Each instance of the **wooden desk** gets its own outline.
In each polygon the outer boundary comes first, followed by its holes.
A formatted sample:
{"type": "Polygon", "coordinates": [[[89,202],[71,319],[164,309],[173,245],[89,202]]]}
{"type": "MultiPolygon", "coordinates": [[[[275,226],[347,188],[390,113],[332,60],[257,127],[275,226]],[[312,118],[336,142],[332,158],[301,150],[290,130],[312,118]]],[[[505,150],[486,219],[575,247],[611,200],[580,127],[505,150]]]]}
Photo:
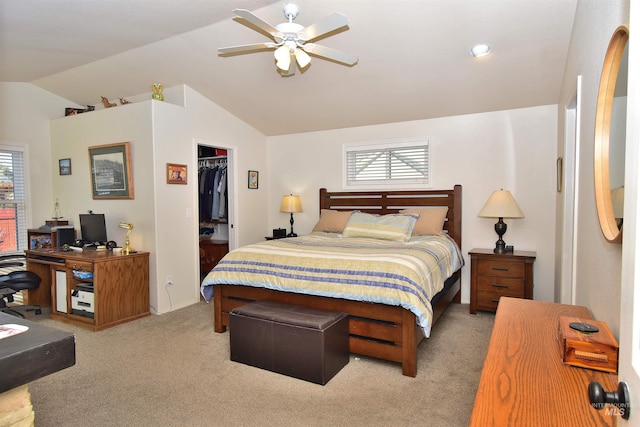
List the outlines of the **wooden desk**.
{"type": "Polygon", "coordinates": [[[565,305],[507,297],[502,297],[498,306],[495,322],[471,417],[470,426],[551,426],[556,425],[579,426],[611,426],[617,423],[616,416],[605,414],[605,410],[598,411],[591,407],[587,391],[588,384],[592,381],[599,381],[606,391],[617,390],[617,375],[565,365],[562,361],[558,338],[558,323],[561,316],[574,316],[587,319],[593,318],[586,307],[565,305]]]}
{"type": "Polygon", "coordinates": [[[37,274],[42,280],[39,288],[33,291],[28,291],[26,297],[27,303],[46,307],[51,305],[51,318],[97,331],[146,316],[150,315],[149,284],[149,252],[139,252],[127,255],[115,254],[109,251],[86,250],[81,252],[66,252],[56,249],[26,250],[27,269],[37,274]],[[93,289],[93,312],[81,314],[72,308],[74,290],[79,286],[90,285],[93,289]],[[76,277],[73,271],[90,273],[94,276],[89,279],[76,277]]]}

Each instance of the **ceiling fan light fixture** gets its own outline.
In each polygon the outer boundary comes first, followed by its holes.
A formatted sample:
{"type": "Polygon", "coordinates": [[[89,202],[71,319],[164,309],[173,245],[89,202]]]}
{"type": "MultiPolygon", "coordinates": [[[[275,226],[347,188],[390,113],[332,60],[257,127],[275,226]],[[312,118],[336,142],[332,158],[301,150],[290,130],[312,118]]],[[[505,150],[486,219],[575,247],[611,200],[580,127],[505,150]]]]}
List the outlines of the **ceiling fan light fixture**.
{"type": "Polygon", "coordinates": [[[246,9],[233,9],[234,13],[264,34],[268,34],[274,41],[218,48],[218,55],[227,56],[271,49],[275,49],[274,56],[277,68],[281,76],[286,77],[293,75],[297,64],[300,69],[306,68],[311,63],[310,51],[316,57],[350,66],[356,65],[358,58],[347,53],[331,48],[314,44],[313,41],[330,35],[344,28],[348,29],[349,22],[346,16],[337,12],[330,15],[313,24],[305,27],[292,21],[297,17],[299,9],[295,4],[287,3],[284,7],[284,14],[288,21],[274,26],[263,20],[246,9]]]}
{"type": "Polygon", "coordinates": [[[309,55],[304,51],[300,48],[296,49],[294,54],[297,62],[300,68],[304,68],[310,64],[311,60],[311,59],[309,55]]]}
{"type": "Polygon", "coordinates": [[[291,59],[291,53],[289,48],[285,44],[274,51],[274,56],[276,60],[276,66],[281,70],[285,71],[289,70],[291,59]]]}
{"type": "Polygon", "coordinates": [[[476,58],[488,55],[491,51],[491,46],[488,44],[482,43],[484,44],[477,44],[471,48],[470,52],[473,57],[476,58]]]}

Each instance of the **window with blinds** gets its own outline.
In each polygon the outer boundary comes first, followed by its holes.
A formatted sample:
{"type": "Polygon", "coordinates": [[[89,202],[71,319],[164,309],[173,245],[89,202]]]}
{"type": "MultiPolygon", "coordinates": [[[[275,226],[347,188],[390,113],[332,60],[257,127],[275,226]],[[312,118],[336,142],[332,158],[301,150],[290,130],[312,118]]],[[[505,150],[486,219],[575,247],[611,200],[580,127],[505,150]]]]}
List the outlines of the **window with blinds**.
{"type": "Polygon", "coordinates": [[[18,149],[5,149],[0,146],[0,253],[21,251],[28,248],[26,246],[27,234],[26,219],[24,153],[18,149]]]}
{"type": "Polygon", "coordinates": [[[384,185],[410,186],[419,185],[423,186],[430,185],[430,170],[429,141],[426,139],[417,141],[399,141],[371,144],[349,144],[344,146],[345,170],[345,187],[377,186],[384,185]]]}

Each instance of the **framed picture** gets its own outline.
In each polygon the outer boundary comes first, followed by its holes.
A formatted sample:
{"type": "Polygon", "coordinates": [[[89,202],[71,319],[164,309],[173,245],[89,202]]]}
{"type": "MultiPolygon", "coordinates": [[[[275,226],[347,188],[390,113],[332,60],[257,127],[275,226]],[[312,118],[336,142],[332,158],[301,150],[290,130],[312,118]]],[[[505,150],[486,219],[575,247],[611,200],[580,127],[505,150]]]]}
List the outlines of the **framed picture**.
{"type": "Polygon", "coordinates": [[[71,165],[71,161],[70,157],[65,159],[59,159],[59,175],[71,175],[72,173],[71,165]]]}
{"type": "Polygon", "coordinates": [[[187,184],[187,165],[167,163],[167,184],[187,184]]]}
{"type": "Polygon", "coordinates": [[[134,199],[134,190],[131,161],[130,146],[129,141],[120,143],[89,147],[89,156],[91,176],[92,195],[94,199],[134,199]]]}
{"type": "Polygon", "coordinates": [[[259,172],[250,170],[248,172],[248,188],[251,189],[258,189],[259,187],[259,172]]]}

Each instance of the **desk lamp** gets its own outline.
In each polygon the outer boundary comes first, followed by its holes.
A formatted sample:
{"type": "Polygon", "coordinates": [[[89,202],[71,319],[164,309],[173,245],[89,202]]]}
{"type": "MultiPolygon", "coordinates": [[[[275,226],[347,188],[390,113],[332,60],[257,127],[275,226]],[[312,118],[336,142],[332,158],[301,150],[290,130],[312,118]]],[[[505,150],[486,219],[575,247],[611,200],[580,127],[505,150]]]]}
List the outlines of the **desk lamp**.
{"type": "Polygon", "coordinates": [[[479,217],[494,218],[498,218],[498,222],[496,223],[494,228],[499,238],[494,249],[494,253],[507,253],[505,242],[501,237],[507,232],[507,224],[503,222],[503,218],[523,218],[524,215],[511,193],[507,190],[501,189],[493,192],[478,215],[479,217]]]}
{"type": "Polygon", "coordinates": [[[298,195],[291,195],[293,194],[283,196],[280,208],[280,212],[290,213],[290,217],[291,231],[286,237],[297,237],[293,230],[294,219],[293,214],[294,213],[302,212],[302,208],[300,198],[298,195]]]}
{"type": "Polygon", "coordinates": [[[130,246],[130,242],[129,238],[130,234],[134,227],[131,223],[120,222],[119,227],[127,230],[126,236],[125,239],[125,245],[122,249],[122,255],[126,255],[137,252],[130,246]]]}

